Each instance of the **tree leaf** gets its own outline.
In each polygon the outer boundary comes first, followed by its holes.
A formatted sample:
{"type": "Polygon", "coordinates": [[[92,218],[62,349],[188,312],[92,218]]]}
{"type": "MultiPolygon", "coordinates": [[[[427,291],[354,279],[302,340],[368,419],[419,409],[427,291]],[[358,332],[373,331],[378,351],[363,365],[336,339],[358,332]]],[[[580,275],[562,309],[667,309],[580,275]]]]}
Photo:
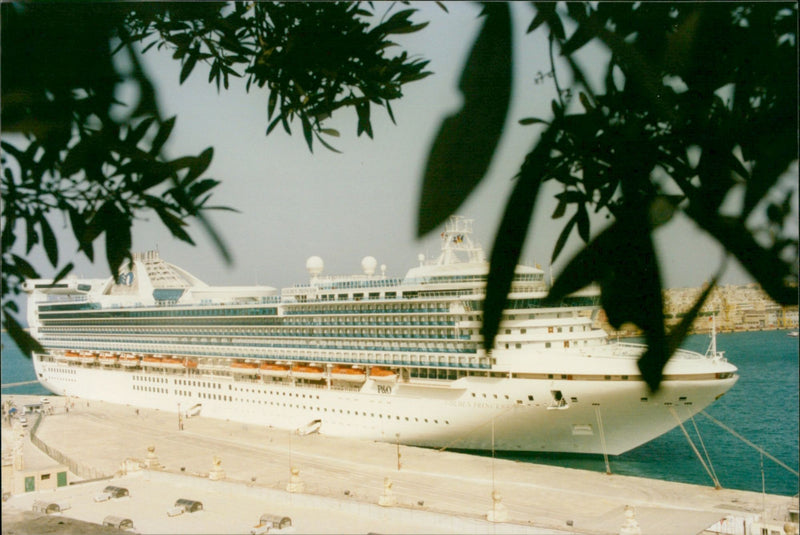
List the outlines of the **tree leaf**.
{"type": "Polygon", "coordinates": [[[153,156],[158,154],[169,137],[175,125],[176,116],[173,116],[161,123],[157,133],[153,140],[149,154],[153,156]]]}
{"type": "Polygon", "coordinates": [[[581,48],[597,35],[593,29],[593,25],[585,24],[580,24],[576,30],[565,43],[561,46],[561,55],[566,56],[572,54],[581,48]]]}
{"type": "Polygon", "coordinates": [[[24,259],[14,254],[10,254],[14,262],[14,268],[23,276],[27,278],[35,279],[40,277],[37,271],[24,259]]]}
{"type": "Polygon", "coordinates": [[[485,6],[486,20],[473,46],[462,74],[459,86],[464,96],[464,105],[457,113],[444,120],[430,150],[424,174],[418,213],[417,235],[421,236],[436,228],[460,206],[486,173],[502,133],[510,101],[512,64],[511,24],[508,4],[490,3],[485,6]]]}
{"type": "Polygon", "coordinates": [[[555,244],[551,259],[551,262],[553,262],[557,259],[565,244],[572,230],[577,222],[577,214],[575,214],[568,222],[564,227],[557,240],[555,244]]]}
{"type": "Polygon", "coordinates": [[[29,254],[33,247],[39,242],[39,238],[38,234],[35,229],[35,220],[31,217],[25,217],[26,229],[26,254],[29,254]]]}
{"type": "Polygon", "coordinates": [[[699,226],[710,234],[738,259],[744,268],[750,273],[773,300],[782,305],[797,305],[798,301],[797,287],[789,285],[788,280],[797,277],[792,272],[790,265],[781,260],[775,250],[762,247],[745,226],[741,219],[720,215],[706,210],[693,201],[685,211],[699,226]]]}
{"type": "Polygon", "coordinates": [[[125,140],[128,143],[132,146],[136,146],[143,137],[149,128],[155,120],[155,117],[147,117],[139,122],[137,126],[129,129],[128,134],[125,140]]]}
{"type": "Polygon", "coordinates": [[[213,158],[213,154],[214,152],[213,147],[208,147],[193,161],[189,168],[189,170],[184,178],[180,183],[185,187],[190,184],[205,172],[208,168],[213,158]]]}
{"type": "Polygon", "coordinates": [[[61,269],[53,279],[53,283],[56,283],[65,277],[74,267],[72,262],[69,262],[61,269]]]}
{"type": "Polygon", "coordinates": [[[661,378],[661,369],[669,357],[664,331],[663,318],[663,305],[659,269],[647,221],[646,204],[633,202],[618,212],[618,220],[601,233],[576,255],[561,272],[551,288],[547,300],[551,302],[558,302],[566,296],[596,281],[600,284],[602,291],[602,304],[610,324],[618,330],[624,322],[633,322],[644,331],[648,347],[645,361],[654,364],[642,370],[644,379],[653,392],[658,390],[661,378]]]}
{"type": "MultiPolygon", "coordinates": [[[[4,311],[3,318],[3,326],[8,332],[14,342],[26,358],[31,358],[33,352],[40,353],[44,353],[45,351],[41,344],[30,335],[19,323],[9,311],[4,311]]],[[[8,307],[4,304],[4,308],[8,307]]]]}
{"type": "Polygon", "coordinates": [[[312,129],[307,117],[304,114],[301,118],[301,122],[304,136],[310,151],[313,152],[313,138],[312,129]]]}
{"type": "Polygon", "coordinates": [[[188,52],[188,56],[181,70],[179,82],[182,85],[185,80],[187,79],[194,67],[199,57],[199,48],[194,48],[188,52]]]}
{"type": "Polygon", "coordinates": [[[577,221],[578,231],[581,238],[586,243],[588,243],[590,238],[590,224],[585,202],[577,205],[577,211],[575,216],[577,221]]]}
{"type": "Polygon", "coordinates": [[[549,124],[548,122],[542,119],[531,117],[527,117],[529,118],[524,118],[519,120],[518,123],[521,125],[542,124],[549,124]]]}
{"type": "Polygon", "coordinates": [[[488,352],[492,350],[514,274],[528,230],[539,189],[545,176],[546,156],[550,153],[552,141],[557,129],[551,126],[542,136],[534,149],[527,156],[521,168],[517,181],[505,209],[501,223],[496,235],[490,258],[490,269],[487,280],[482,327],[484,342],[484,349],[488,352]]]}
{"type": "Polygon", "coordinates": [[[553,219],[558,219],[564,216],[566,210],[567,202],[560,198],[559,201],[551,217],[553,219]]]}
{"type": "Polygon", "coordinates": [[[182,227],[186,225],[182,220],[173,214],[167,209],[163,207],[156,207],[155,210],[161,220],[170,231],[172,235],[185,242],[194,245],[193,241],[189,235],[182,227]]]}
{"type": "Polygon", "coordinates": [[[43,245],[51,265],[55,267],[58,263],[58,244],[52,229],[43,214],[41,214],[39,220],[39,224],[42,234],[43,245]]]}
{"type": "Polygon", "coordinates": [[[130,259],[131,237],[131,228],[132,222],[120,211],[115,209],[107,212],[108,216],[104,225],[106,237],[106,256],[111,274],[116,275],[126,258],[130,259]]]}

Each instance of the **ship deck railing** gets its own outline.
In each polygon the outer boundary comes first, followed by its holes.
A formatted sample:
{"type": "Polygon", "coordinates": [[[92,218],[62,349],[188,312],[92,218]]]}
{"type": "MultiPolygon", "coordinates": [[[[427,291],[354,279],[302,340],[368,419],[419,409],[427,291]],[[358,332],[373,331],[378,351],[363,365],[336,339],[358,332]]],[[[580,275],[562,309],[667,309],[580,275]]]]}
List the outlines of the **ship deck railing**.
{"type": "MultiPolygon", "coordinates": [[[[646,351],[648,346],[646,344],[642,344],[627,342],[618,342],[611,345],[615,346],[614,353],[613,351],[614,356],[625,356],[636,357],[640,356],[646,351]]],[[[696,360],[706,358],[704,355],[697,352],[679,348],[673,352],[673,356],[679,358],[696,360]]]]}

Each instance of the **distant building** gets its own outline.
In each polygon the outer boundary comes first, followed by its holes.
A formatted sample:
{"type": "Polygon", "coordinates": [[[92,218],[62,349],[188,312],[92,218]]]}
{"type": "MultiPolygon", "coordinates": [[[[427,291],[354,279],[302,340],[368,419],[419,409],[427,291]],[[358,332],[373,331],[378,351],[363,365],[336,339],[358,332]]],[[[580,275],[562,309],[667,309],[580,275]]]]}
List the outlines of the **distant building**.
{"type": "MultiPolygon", "coordinates": [[[[729,285],[714,287],[693,323],[690,332],[708,332],[711,328],[713,315],[716,319],[717,331],[732,331],[790,329],[798,329],[798,305],[782,306],[772,301],[757,283],[742,285],[729,285]]],[[[699,288],[672,288],[663,291],[665,323],[669,327],[678,325],[699,298],[705,287],[699,288]]],[[[626,325],[618,332],[607,323],[605,314],[601,312],[597,320],[608,332],[626,336],[641,334],[633,325],[626,325]]]]}

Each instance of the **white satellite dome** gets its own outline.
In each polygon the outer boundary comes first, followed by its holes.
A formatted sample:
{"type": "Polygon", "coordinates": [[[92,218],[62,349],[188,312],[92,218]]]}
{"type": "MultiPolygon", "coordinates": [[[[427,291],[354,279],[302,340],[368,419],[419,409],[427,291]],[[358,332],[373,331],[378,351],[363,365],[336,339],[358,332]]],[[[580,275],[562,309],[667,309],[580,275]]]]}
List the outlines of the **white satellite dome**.
{"type": "Polygon", "coordinates": [[[322,259],[318,256],[312,256],[307,259],[306,266],[307,270],[311,276],[317,276],[322,273],[324,267],[324,263],[322,259]]]}
{"type": "Polygon", "coordinates": [[[361,265],[363,272],[367,275],[374,275],[377,265],[377,260],[371,256],[367,256],[362,259],[361,265]]]}

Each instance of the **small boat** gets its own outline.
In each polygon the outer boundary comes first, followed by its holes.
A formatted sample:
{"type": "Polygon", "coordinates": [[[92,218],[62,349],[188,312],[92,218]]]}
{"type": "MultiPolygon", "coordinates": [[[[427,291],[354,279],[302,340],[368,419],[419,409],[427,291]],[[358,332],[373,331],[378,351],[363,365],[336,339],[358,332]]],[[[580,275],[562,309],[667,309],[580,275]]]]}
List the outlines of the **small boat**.
{"type": "Polygon", "coordinates": [[[79,353],[74,351],[66,350],[63,355],[63,360],[70,362],[82,362],[82,358],[79,353]]]}
{"type": "Polygon", "coordinates": [[[397,380],[397,374],[390,370],[378,367],[371,367],[369,377],[373,380],[377,382],[386,383],[395,383],[397,380]]]}
{"type": "Polygon", "coordinates": [[[121,366],[128,367],[138,367],[140,363],[140,359],[134,355],[124,354],[119,357],[118,362],[121,366]]]}
{"type": "Polygon", "coordinates": [[[356,382],[360,383],[366,381],[366,374],[364,370],[360,368],[346,367],[334,367],[331,371],[331,379],[352,382],[356,382]]]}
{"type": "Polygon", "coordinates": [[[142,367],[150,367],[159,368],[163,367],[162,358],[149,355],[142,358],[141,363],[142,367]]]}
{"type": "Polygon", "coordinates": [[[290,370],[289,366],[280,364],[270,363],[265,362],[260,365],[260,371],[261,375],[276,377],[288,377],[290,370]]]}
{"type": "Polygon", "coordinates": [[[183,366],[188,369],[195,369],[199,366],[198,365],[197,361],[188,359],[187,359],[183,362],[183,366]]]}
{"type": "Polygon", "coordinates": [[[231,363],[230,367],[235,369],[233,370],[241,373],[242,372],[251,372],[257,370],[260,366],[256,363],[241,361],[235,361],[231,363]]]}
{"type": "Polygon", "coordinates": [[[88,364],[92,364],[96,363],[98,359],[98,355],[96,353],[90,352],[85,352],[87,353],[82,353],[80,356],[80,362],[82,362],[88,364]]]}
{"type": "Polygon", "coordinates": [[[798,331],[792,331],[786,334],[789,336],[792,337],[798,337],[800,334],[800,332],[798,331]]]}
{"type": "Polygon", "coordinates": [[[163,367],[173,369],[184,369],[184,362],[182,359],[171,357],[165,357],[161,359],[163,367]]]}
{"type": "Polygon", "coordinates": [[[296,378],[302,379],[313,380],[319,380],[323,378],[324,372],[322,368],[320,367],[305,365],[295,365],[291,370],[292,376],[296,378]]]}
{"type": "Polygon", "coordinates": [[[118,355],[111,353],[107,353],[99,355],[99,359],[100,364],[108,366],[112,366],[116,364],[118,359],[118,355]]]}

